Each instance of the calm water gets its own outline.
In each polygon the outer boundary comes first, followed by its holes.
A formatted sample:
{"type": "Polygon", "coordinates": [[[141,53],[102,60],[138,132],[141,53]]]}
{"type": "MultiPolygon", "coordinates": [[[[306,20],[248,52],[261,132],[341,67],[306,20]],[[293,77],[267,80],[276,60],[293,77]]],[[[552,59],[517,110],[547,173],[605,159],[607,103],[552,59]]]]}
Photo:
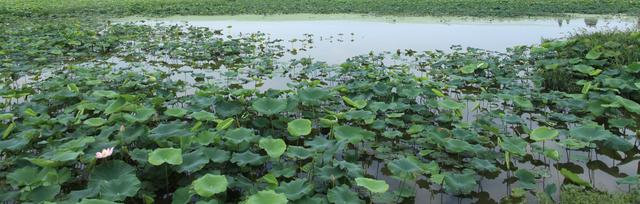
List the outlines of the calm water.
{"type": "MultiPolygon", "coordinates": [[[[380,17],[356,15],[277,15],[271,16],[242,15],[238,16],[182,16],[163,18],[134,18],[118,19],[118,21],[138,21],[145,24],[185,24],[222,30],[225,34],[236,36],[259,32],[265,33],[271,38],[284,40],[289,49],[305,49],[284,58],[294,58],[309,57],[332,64],[337,64],[351,57],[372,52],[376,53],[408,49],[419,51],[428,50],[448,50],[453,45],[478,48],[496,51],[504,51],[508,48],[519,45],[530,45],[539,43],[541,39],[562,38],[575,33],[605,30],[637,29],[640,25],[638,18],[629,17],[580,16],[564,18],[511,18],[507,19],[471,18],[401,17],[380,17]]],[[[637,156],[640,152],[637,147],[629,154],[616,159],[597,152],[567,151],[563,148],[550,145],[546,148],[555,148],[563,152],[563,158],[559,161],[544,160],[544,156],[536,155],[516,165],[528,169],[546,169],[550,176],[538,183],[539,190],[549,183],[561,184],[564,179],[558,172],[559,168],[571,169],[598,189],[608,191],[627,191],[627,186],[615,184],[616,178],[640,173],[637,156]]],[[[423,186],[425,178],[408,184],[416,189],[415,203],[499,203],[500,199],[508,195],[517,184],[511,183],[513,176],[504,171],[499,174],[481,179],[479,190],[469,197],[462,198],[442,193],[437,186],[423,186]]],[[[400,185],[399,181],[385,176],[383,166],[374,161],[367,168],[368,173],[388,182],[393,189],[400,185]]],[[[261,89],[283,89],[291,79],[281,76],[265,80],[261,89]]],[[[534,195],[528,194],[527,198],[528,202],[535,202],[534,195]]],[[[473,113],[467,110],[466,118],[474,118],[473,113]]],[[[219,73],[205,73],[209,75],[220,77],[219,73]]],[[[183,77],[187,81],[191,81],[185,73],[183,77]]],[[[250,82],[246,87],[253,87],[250,82]]]]}
{"type": "MultiPolygon", "coordinates": [[[[236,36],[245,33],[264,32],[273,38],[286,40],[297,39],[313,39],[313,48],[298,54],[299,57],[310,57],[333,64],[343,62],[346,58],[371,52],[394,51],[398,49],[427,50],[447,50],[453,45],[460,45],[464,47],[472,47],[497,51],[504,51],[510,47],[518,45],[529,45],[538,43],[543,39],[568,37],[571,33],[616,29],[630,29],[637,28],[640,23],[636,17],[625,17],[581,16],[562,18],[501,18],[425,17],[381,17],[357,15],[298,15],[273,15],[269,16],[253,15],[223,16],[179,16],[163,18],[128,18],[119,20],[132,21],[146,20],[146,24],[164,23],[169,24],[184,24],[215,29],[224,29],[224,33],[236,36]]],[[[302,43],[298,41],[290,44],[295,47],[300,47],[302,43]]]]}

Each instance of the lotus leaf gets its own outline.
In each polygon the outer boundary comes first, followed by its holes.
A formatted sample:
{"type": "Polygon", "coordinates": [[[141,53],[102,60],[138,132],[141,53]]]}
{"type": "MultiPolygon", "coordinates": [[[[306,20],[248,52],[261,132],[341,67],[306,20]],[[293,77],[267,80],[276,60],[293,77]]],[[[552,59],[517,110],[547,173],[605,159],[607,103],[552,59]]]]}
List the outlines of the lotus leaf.
{"type": "Polygon", "coordinates": [[[193,181],[192,185],[196,193],[201,196],[206,197],[210,197],[216,194],[226,191],[228,184],[227,178],[223,175],[205,174],[205,175],[193,181]]]}
{"type": "Polygon", "coordinates": [[[165,163],[173,165],[179,165],[183,163],[182,149],[168,148],[158,148],[148,154],[148,162],[153,165],[157,165],[155,166],[161,165],[165,163]]]}

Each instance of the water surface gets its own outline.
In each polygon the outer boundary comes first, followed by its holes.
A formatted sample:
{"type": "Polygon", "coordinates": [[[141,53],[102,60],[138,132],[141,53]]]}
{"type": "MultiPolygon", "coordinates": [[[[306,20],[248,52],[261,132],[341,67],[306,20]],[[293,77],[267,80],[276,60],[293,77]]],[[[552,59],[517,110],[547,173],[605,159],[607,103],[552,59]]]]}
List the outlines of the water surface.
{"type": "MultiPolygon", "coordinates": [[[[419,51],[426,50],[447,50],[453,45],[478,48],[496,51],[504,51],[508,48],[519,45],[530,45],[538,43],[543,39],[562,38],[576,33],[615,29],[620,30],[637,28],[640,23],[636,17],[620,16],[591,16],[512,18],[435,17],[400,17],[357,15],[351,14],[329,15],[297,14],[293,15],[272,15],[266,16],[256,15],[218,16],[177,16],[162,18],[128,18],[119,20],[130,21],[146,20],[145,24],[163,23],[168,24],[184,24],[215,29],[223,29],[224,33],[236,36],[248,33],[264,32],[273,38],[288,41],[292,39],[312,39],[312,48],[305,52],[299,52],[299,57],[310,57],[333,64],[339,63],[350,57],[367,53],[410,49],[419,51]]],[[[304,47],[301,42],[291,42],[291,46],[304,47]]]]}

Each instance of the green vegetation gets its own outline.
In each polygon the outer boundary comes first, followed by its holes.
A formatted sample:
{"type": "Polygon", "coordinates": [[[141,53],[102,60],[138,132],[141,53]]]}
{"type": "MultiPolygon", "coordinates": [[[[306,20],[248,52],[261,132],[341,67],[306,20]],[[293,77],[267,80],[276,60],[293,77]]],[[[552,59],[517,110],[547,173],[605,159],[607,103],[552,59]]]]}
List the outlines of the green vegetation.
{"type": "Polygon", "coordinates": [[[354,13],[388,15],[445,15],[468,16],[523,16],[562,15],[566,13],[601,14],[627,14],[634,15],[640,13],[640,2],[625,0],[481,0],[406,0],[402,1],[384,0],[51,0],[47,1],[33,0],[0,0],[0,13],[18,16],[75,16],[114,15],[118,16],[135,15],[211,15],[234,14],[270,14],[313,13],[329,14],[334,13],[354,13]]]}
{"type": "Polygon", "coordinates": [[[563,187],[559,202],[555,202],[545,195],[541,194],[538,195],[539,203],[542,204],[551,204],[555,203],[568,204],[589,204],[596,203],[619,204],[630,204],[637,203],[640,199],[640,191],[636,190],[626,193],[612,193],[589,190],[571,185],[566,185],[568,186],[563,187]]]}
{"type": "Polygon", "coordinates": [[[595,167],[613,176],[620,187],[637,188],[640,184],[640,176],[621,173],[618,166],[636,162],[640,151],[635,143],[640,123],[640,33],[632,31],[581,35],[565,40],[549,40],[538,46],[520,46],[503,53],[457,48],[452,51],[404,51],[356,56],[338,65],[330,65],[307,58],[283,62],[280,57],[293,54],[281,41],[268,40],[264,34],[250,34],[239,37],[226,36],[219,30],[181,26],[151,26],[128,23],[112,24],[100,19],[105,16],[140,14],[145,15],[311,12],[316,13],[345,12],[420,15],[428,14],[505,15],[550,15],[568,12],[635,13],[639,7],[635,1],[586,2],[531,1],[439,1],[435,5],[413,1],[390,3],[386,1],[329,1],[330,7],[318,1],[305,7],[297,7],[306,1],[209,1],[193,1],[72,1],[5,1],[0,6],[3,21],[0,28],[0,201],[20,203],[254,203],[390,203],[411,202],[418,187],[474,199],[482,197],[480,184],[483,180],[499,178],[513,187],[503,201],[522,201],[525,195],[538,191],[541,202],[559,198],[561,203],[631,203],[638,200],[638,193],[603,194],[596,191],[580,166],[595,167]],[[263,82],[275,76],[288,77],[292,83],[282,90],[262,89],[263,82]],[[594,152],[611,159],[612,163],[576,158],[577,153],[590,154],[594,152]],[[558,175],[565,179],[554,184],[550,175],[558,175]],[[390,58],[397,60],[395,64],[385,63],[390,58]],[[548,185],[538,186],[544,178],[548,185]]]}

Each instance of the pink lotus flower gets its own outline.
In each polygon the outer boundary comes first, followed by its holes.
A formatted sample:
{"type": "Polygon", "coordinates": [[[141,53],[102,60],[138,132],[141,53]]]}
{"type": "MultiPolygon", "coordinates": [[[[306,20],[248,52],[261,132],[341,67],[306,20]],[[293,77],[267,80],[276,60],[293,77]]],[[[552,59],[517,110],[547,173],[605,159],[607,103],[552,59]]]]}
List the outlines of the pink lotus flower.
{"type": "Polygon", "coordinates": [[[110,147],[112,148],[101,149],[103,150],[99,152],[96,152],[96,158],[99,159],[108,157],[113,154],[114,147],[110,147]]]}

